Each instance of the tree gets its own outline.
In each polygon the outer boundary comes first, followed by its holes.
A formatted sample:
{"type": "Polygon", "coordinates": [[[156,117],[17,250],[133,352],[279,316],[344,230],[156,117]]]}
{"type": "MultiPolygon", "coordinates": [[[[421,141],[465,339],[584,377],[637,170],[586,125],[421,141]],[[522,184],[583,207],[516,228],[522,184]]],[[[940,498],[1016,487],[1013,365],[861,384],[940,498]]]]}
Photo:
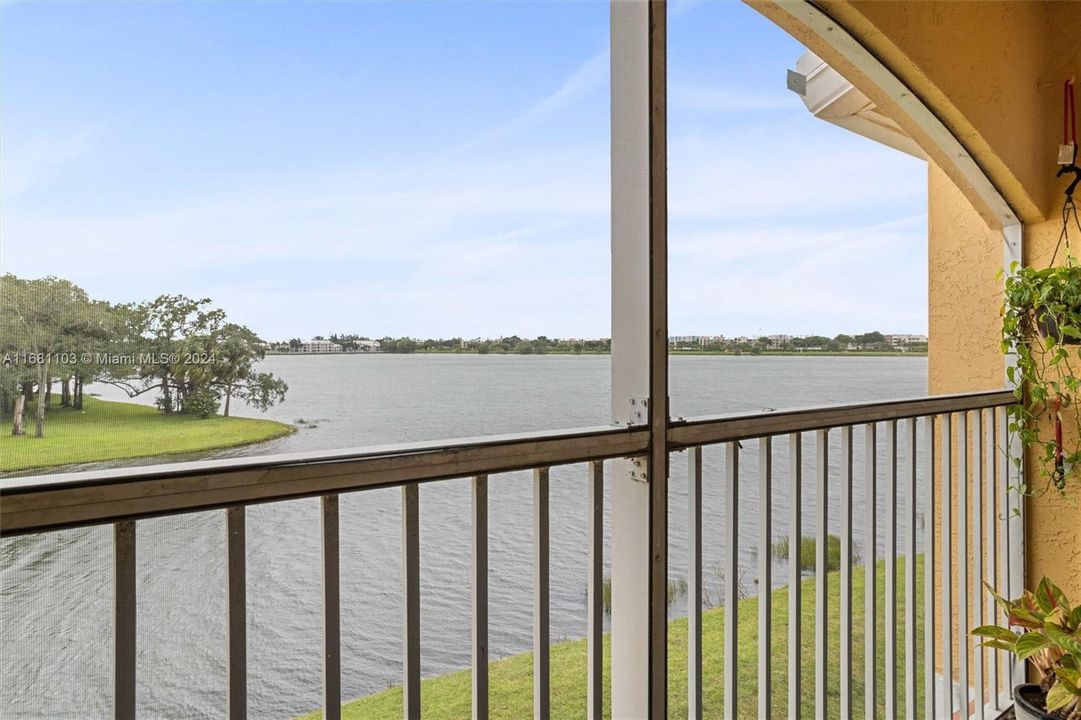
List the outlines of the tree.
{"type": "MultiPolygon", "coordinates": [[[[36,387],[35,437],[44,437],[48,392],[58,368],[52,359],[78,345],[92,308],[89,298],[83,290],[69,281],[54,277],[26,280],[7,273],[1,279],[0,295],[3,299],[0,310],[4,317],[2,325],[9,342],[13,347],[18,364],[22,365],[25,358],[26,371],[17,382],[24,398],[28,395],[29,383],[36,387]]],[[[13,432],[21,435],[22,415],[26,402],[16,399],[13,432]]]]}
{"type": "Polygon", "coordinates": [[[205,417],[216,412],[223,396],[225,401],[224,414],[229,416],[232,398],[241,398],[263,411],[283,399],[288,388],[285,383],[271,374],[254,372],[254,364],[265,357],[265,343],[247,327],[227,322],[225,311],[210,306],[211,300],[206,298],[197,300],[178,295],[163,295],[150,302],[124,307],[127,342],[138,362],[131,367],[114,373],[110,381],[133,396],[158,389],[157,405],[165,413],[192,413],[205,417]]]}
{"type": "Polygon", "coordinates": [[[209,349],[215,359],[213,365],[214,370],[210,385],[224,396],[223,416],[229,417],[232,396],[239,397],[261,410],[265,410],[283,398],[289,387],[281,380],[268,373],[256,373],[253,368],[255,362],[266,357],[263,343],[256,334],[246,327],[228,322],[221,330],[209,349]]]}

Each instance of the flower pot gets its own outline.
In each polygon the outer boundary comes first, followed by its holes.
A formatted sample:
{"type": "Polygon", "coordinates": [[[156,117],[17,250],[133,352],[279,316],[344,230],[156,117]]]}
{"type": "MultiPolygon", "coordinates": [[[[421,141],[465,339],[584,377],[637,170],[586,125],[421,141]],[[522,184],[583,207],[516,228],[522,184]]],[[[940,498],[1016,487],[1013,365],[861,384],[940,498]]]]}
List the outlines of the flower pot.
{"type": "Polygon", "coordinates": [[[1081,339],[1074,337],[1063,337],[1056,317],[1050,312],[1046,306],[1041,306],[1035,310],[1035,319],[1038,330],[1042,337],[1052,339],[1055,343],[1065,345],[1081,345],[1081,339]]]}
{"type": "Polygon", "coordinates": [[[1014,687],[1015,712],[1017,720],[1059,720],[1045,710],[1045,694],[1038,684],[1022,684],[1014,687]]]}

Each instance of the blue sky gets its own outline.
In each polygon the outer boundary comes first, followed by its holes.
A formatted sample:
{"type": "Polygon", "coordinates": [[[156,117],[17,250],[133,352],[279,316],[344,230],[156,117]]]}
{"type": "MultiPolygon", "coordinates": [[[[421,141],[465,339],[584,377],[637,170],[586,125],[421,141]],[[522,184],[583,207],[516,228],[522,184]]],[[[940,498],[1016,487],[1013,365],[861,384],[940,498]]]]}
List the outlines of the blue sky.
{"type": "MultiPolygon", "coordinates": [[[[0,270],[29,277],[53,274],[73,279],[94,296],[118,302],[148,299],[165,292],[209,297],[269,340],[349,331],[371,336],[606,336],[609,332],[608,3],[388,3],[4,2],[0,9],[0,270]]],[[[670,325],[673,334],[819,333],[926,330],[926,170],[924,163],[812,118],[784,83],[803,47],[740,2],[673,3],[669,25],[670,325]]]]}

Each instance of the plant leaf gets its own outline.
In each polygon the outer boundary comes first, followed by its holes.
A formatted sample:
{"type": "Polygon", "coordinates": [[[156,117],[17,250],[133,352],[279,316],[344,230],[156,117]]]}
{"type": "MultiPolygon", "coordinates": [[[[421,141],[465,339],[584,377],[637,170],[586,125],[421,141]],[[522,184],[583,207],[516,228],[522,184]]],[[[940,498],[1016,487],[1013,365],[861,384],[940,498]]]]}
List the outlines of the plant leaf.
{"type": "Polygon", "coordinates": [[[991,639],[979,643],[980,646],[1007,652],[1014,652],[1014,643],[995,639],[991,639]]]}
{"type": "Polygon", "coordinates": [[[1081,694],[1081,674],[1076,670],[1059,665],[1053,668],[1056,675],[1060,681],[1066,683],[1070,690],[1081,694]]]}
{"type": "Polygon", "coordinates": [[[1046,707],[1048,711],[1053,711],[1065,706],[1073,701],[1074,696],[1069,690],[1065,688],[1061,682],[1056,682],[1051,688],[1046,697],[1046,707]]]}
{"type": "Polygon", "coordinates": [[[1035,631],[1030,631],[1019,637],[1015,644],[1015,650],[1018,660],[1024,660],[1036,653],[1051,646],[1053,642],[1043,633],[1035,631]]]}
{"type": "Polygon", "coordinates": [[[981,636],[1001,640],[1012,645],[1016,641],[1018,636],[1013,632],[1006,628],[995,625],[985,625],[976,628],[971,631],[971,635],[981,636]]]}
{"type": "Polygon", "coordinates": [[[1054,623],[1046,623],[1044,628],[1048,638],[1061,647],[1068,653],[1075,656],[1081,656],[1081,638],[1066,632],[1059,626],[1054,623]]]}

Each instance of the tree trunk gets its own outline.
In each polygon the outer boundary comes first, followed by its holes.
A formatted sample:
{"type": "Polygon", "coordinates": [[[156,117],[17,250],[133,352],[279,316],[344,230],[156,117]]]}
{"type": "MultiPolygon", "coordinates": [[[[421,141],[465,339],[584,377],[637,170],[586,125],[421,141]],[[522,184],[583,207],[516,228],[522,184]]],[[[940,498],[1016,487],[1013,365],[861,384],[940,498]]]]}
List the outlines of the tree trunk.
{"type": "Polygon", "coordinates": [[[81,373],[76,372],[74,379],[74,388],[73,392],[74,396],[74,408],[81,411],[83,407],[83,385],[81,373]]]}
{"type": "Polygon", "coordinates": [[[46,390],[45,391],[45,407],[48,408],[51,404],[51,400],[52,386],[51,377],[46,374],[45,383],[46,390]]]}
{"type": "Polygon", "coordinates": [[[13,418],[12,434],[16,436],[20,436],[25,434],[24,423],[24,411],[26,400],[25,396],[21,391],[15,396],[13,418]]]}
{"type": "Polygon", "coordinates": [[[44,426],[49,384],[48,377],[47,364],[40,365],[37,396],[36,419],[35,437],[40,438],[44,438],[44,426]]]}
{"type": "Polygon", "coordinates": [[[163,400],[162,408],[165,413],[171,413],[173,409],[172,401],[169,388],[168,379],[163,376],[161,384],[161,388],[163,400]]]}
{"type": "Polygon", "coordinates": [[[72,402],[70,387],[70,376],[61,377],[61,403],[62,407],[71,407],[72,402]]]}
{"type": "Polygon", "coordinates": [[[229,417],[230,406],[232,387],[231,383],[226,386],[225,397],[225,402],[224,406],[223,417],[229,417]]]}

